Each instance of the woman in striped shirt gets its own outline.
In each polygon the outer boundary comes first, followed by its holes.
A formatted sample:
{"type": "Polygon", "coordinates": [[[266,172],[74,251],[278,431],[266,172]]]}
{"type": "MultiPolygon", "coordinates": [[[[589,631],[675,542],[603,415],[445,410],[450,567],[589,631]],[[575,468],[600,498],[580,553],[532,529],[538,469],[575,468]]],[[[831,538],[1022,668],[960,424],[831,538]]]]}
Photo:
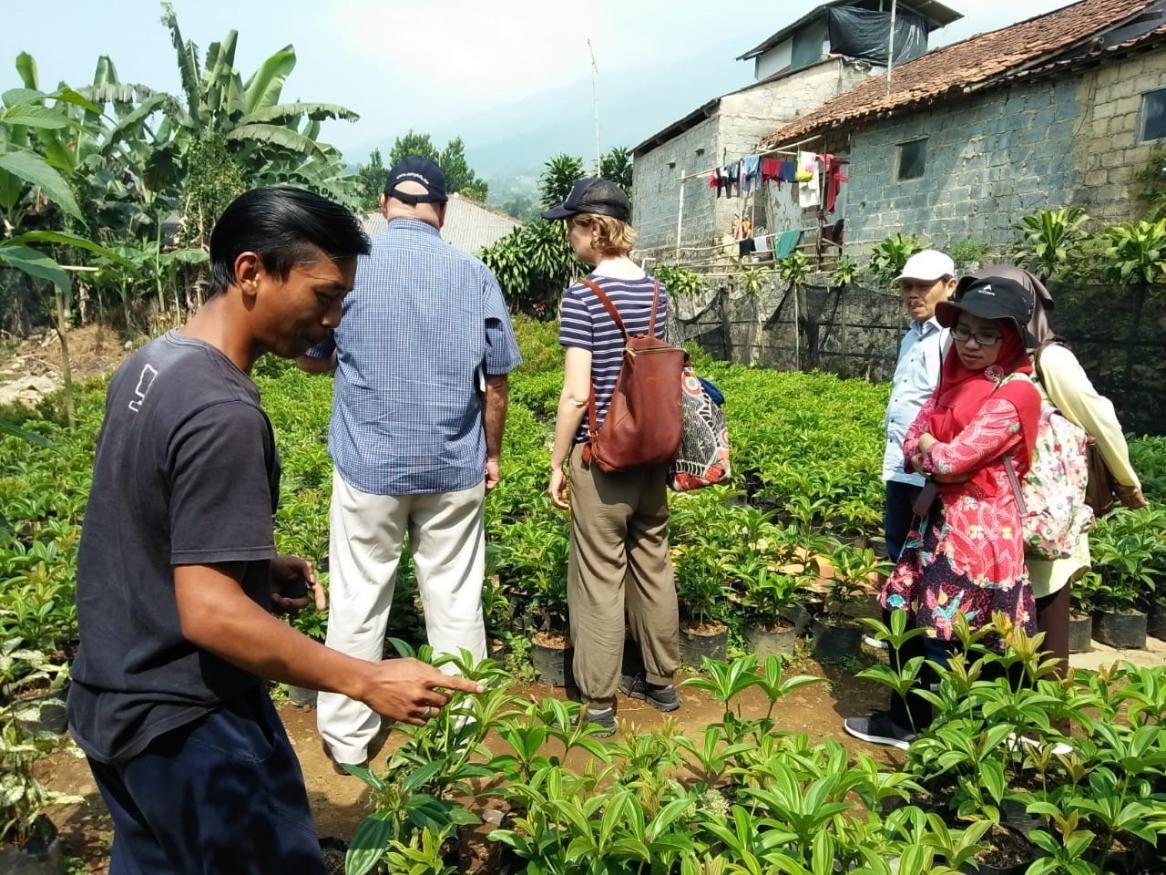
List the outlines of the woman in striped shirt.
{"type": "MultiPolygon", "coordinates": [[[[629,335],[646,334],[652,321],[652,309],[657,283],[627,256],[635,241],[627,196],[615,183],[599,178],[580,179],[562,205],[544,213],[544,218],[567,220],[569,242],[579,260],[595,266],[591,274],[565,291],[561,309],[560,343],[565,349],[565,378],[558,408],[548,491],[555,507],[571,510],[571,538],[568,577],[568,602],[571,638],[575,649],[573,673],[581,695],[588,706],[588,719],[610,735],[614,729],[616,688],[665,712],[680,707],[672,679],[679,660],[678,606],[667,535],[666,464],[610,473],[582,461],[582,449],[591,434],[585,418],[593,389],[597,429],[603,424],[621,366],[624,336],[589,284],[598,285],[618,311],[629,335]],[[621,677],[625,638],[625,614],[643,666],[621,677]]],[[[654,322],[655,334],[663,338],[669,300],[661,285],[654,322]]]]}

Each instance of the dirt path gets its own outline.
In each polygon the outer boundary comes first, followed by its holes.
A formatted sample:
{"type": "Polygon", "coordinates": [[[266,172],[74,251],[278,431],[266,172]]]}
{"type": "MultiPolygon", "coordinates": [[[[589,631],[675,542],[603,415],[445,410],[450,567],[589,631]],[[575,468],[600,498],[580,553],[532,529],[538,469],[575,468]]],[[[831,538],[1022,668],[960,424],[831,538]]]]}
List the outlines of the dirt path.
{"type": "MultiPolygon", "coordinates": [[[[841,717],[864,712],[883,703],[885,696],[877,686],[856,678],[846,670],[807,661],[786,671],[786,677],[801,673],[824,677],[827,682],[804,687],[791,694],[775,711],[776,724],[783,730],[839,739],[848,749],[863,751],[890,765],[900,761],[892,751],[860,743],[841,732],[841,717]]],[[[367,791],[356,778],[336,775],[321,749],[313,712],[287,704],[279,709],[302,765],[319,833],[323,837],[349,838],[368,811],[367,791]]],[[[50,807],[49,814],[60,829],[67,854],[83,859],[88,873],[105,873],[112,826],[85,761],[63,748],[37,764],[38,776],[53,790],[83,797],[84,803],[50,807]]],[[[673,716],[688,733],[720,720],[721,708],[702,692],[681,688],[682,709],[673,716]]],[[[666,718],[644,702],[619,697],[619,718],[639,731],[658,729],[666,718]]],[[[768,703],[758,691],[752,690],[742,698],[742,711],[745,717],[762,716],[768,703]]],[[[373,760],[373,767],[383,764],[403,736],[389,731],[373,760]]],[[[514,688],[517,695],[537,697],[561,696],[563,691],[532,685],[514,688]]],[[[487,738],[487,746],[500,752],[495,739],[487,738]]]]}
{"type": "MultiPolygon", "coordinates": [[[[59,339],[52,330],[32,337],[0,345],[0,405],[15,403],[34,404],[61,386],[62,380],[62,360],[59,339]]],[[[130,352],[117,332],[107,327],[90,325],[69,331],[66,335],[70,354],[70,364],[74,381],[79,384],[87,380],[110,373],[130,352]]]]}

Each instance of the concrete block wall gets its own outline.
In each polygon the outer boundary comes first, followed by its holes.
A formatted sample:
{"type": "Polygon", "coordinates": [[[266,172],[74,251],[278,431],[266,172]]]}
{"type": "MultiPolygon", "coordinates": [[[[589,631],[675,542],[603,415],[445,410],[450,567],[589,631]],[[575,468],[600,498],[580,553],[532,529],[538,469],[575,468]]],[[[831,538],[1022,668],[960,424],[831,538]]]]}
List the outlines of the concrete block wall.
{"type": "MultiPolygon", "coordinates": [[[[712,166],[719,161],[719,131],[720,117],[718,108],[713,115],[666,143],[635,157],[633,165],[633,224],[638,236],[637,249],[651,249],[675,243],[679,202],[679,180],[681,176],[712,166]]],[[[713,211],[708,208],[712,194],[704,181],[692,180],[684,184],[685,237],[699,239],[710,237],[715,228],[713,211]]]]}
{"type": "Polygon", "coordinates": [[[855,132],[851,144],[846,235],[849,254],[862,257],[880,240],[897,232],[925,234],[935,246],[945,247],[969,238],[999,250],[1016,238],[1011,226],[1025,214],[1041,207],[1058,207],[1071,202],[1076,174],[1072,158],[1075,126],[1079,117],[1078,88],[1076,80],[1046,81],[993,90],[980,97],[956,103],[944,103],[855,132]],[[927,139],[925,172],[919,179],[897,180],[898,145],[921,137],[927,139]]]}
{"type": "Polygon", "coordinates": [[[1140,142],[1143,93],[1166,87],[1166,50],[1158,50],[1055,80],[1041,80],[993,90],[981,96],[947,103],[871,125],[852,134],[847,219],[848,253],[861,259],[875,243],[898,231],[926,235],[934,245],[945,247],[969,238],[1000,251],[1017,238],[1011,225],[1038,208],[1082,207],[1101,225],[1140,217],[1145,207],[1138,201],[1136,175],[1147,166],[1153,149],[1166,145],[1166,139],[1140,142]],[[897,181],[897,146],[904,141],[927,137],[926,171],[920,179],[897,181]]]}
{"type": "Polygon", "coordinates": [[[1078,122],[1073,154],[1079,177],[1074,203],[1082,207],[1094,218],[1107,224],[1139,217],[1145,206],[1138,202],[1136,175],[1147,166],[1152,152],[1166,145],[1166,139],[1141,142],[1142,96],[1145,92],[1166,88],[1166,49],[1128,58],[1087,73],[1078,82],[1078,100],[1084,110],[1078,122]]]}

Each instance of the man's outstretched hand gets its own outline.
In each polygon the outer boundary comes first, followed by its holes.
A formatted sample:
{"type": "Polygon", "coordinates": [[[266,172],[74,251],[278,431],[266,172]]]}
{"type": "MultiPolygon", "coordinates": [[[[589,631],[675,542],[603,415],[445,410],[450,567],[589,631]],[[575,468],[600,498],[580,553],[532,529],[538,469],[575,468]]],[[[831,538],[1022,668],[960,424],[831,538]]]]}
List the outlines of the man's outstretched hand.
{"type": "Polygon", "coordinates": [[[435,668],[413,658],[397,658],[383,661],[372,666],[358,698],[374,711],[386,718],[399,722],[421,725],[436,715],[449,700],[449,696],[440,690],[458,691],[475,694],[483,692],[485,688],[480,684],[462,677],[446,675],[435,668]]]}

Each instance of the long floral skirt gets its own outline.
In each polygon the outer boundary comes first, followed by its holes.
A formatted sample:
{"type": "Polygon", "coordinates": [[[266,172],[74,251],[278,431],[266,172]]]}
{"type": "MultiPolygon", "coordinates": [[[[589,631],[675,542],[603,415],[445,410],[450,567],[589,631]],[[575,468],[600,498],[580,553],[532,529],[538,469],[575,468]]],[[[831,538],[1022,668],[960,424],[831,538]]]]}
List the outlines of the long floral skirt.
{"type": "MultiPolygon", "coordinates": [[[[941,501],[937,501],[928,518],[916,520],[906,542],[898,564],[884,586],[880,598],[883,607],[889,610],[905,609],[911,614],[914,624],[927,630],[927,634],[942,640],[954,640],[954,620],[962,612],[972,630],[990,625],[994,613],[1002,613],[1017,627],[1032,635],[1036,629],[1035,601],[1022,556],[1022,546],[1001,544],[1001,538],[1012,532],[976,533],[970,542],[966,532],[956,532],[949,524],[941,501]],[[971,543],[972,550],[963,549],[971,543]]],[[[990,636],[986,643],[999,649],[1003,643],[995,636],[990,636]]]]}

